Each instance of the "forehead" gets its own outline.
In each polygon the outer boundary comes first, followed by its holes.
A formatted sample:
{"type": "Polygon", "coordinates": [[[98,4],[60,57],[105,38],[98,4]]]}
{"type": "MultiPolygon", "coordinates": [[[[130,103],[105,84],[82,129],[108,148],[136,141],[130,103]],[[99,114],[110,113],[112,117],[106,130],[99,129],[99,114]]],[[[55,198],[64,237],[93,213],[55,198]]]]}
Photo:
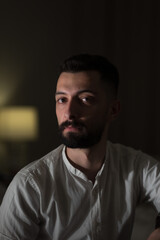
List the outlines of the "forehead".
{"type": "Polygon", "coordinates": [[[92,91],[99,89],[103,89],[103,87],[102,80],[101,80],[99,72],[95,71],[86,71],[82,72],[78,72],[76,73],[65,72],[61,73],[58,79],[57,84],[57,88],[58,92],[60,90],[66,89],[64,90],[78,89],[78,90],[85,89],[94,90],[92,91]]]}

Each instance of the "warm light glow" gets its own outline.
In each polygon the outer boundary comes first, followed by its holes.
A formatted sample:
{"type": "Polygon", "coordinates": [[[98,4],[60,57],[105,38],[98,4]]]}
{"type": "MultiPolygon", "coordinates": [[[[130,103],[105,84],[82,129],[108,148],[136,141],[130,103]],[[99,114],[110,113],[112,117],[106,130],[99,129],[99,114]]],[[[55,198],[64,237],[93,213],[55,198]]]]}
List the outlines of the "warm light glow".
{"type": "Polygon", "coordinates": [[[9,70],[7,66],[0,65],[0,107],[1,107],[9,103],[12,98],[13,98],[18,88],[19,83],[22,79],[21,74],[19,69],[17,74],[15,71],[16,71],[16,66],[14,66],[14,69],[9,68],[9,70]]]}
{"type": "Polygon", "coordinates": [[[6,140],[10,140],[14,141],[21,140],[32,140],[36,138],[38,134],[38,117],[37,110],[33,107],[8,107],[0,109],[0,138],[6,140]]]}

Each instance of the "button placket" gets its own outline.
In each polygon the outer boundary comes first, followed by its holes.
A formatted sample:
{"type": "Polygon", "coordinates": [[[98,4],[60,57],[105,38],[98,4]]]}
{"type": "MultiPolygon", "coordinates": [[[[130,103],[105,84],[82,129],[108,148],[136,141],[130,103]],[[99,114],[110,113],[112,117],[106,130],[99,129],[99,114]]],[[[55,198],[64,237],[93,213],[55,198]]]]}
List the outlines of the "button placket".
{"type": "Polygon", "coordinates": [[[98,239],[99,239],[99,237],[101,230],[101,217],[100,210],[101,212],[100,203],[100,197],[99,193],[98,184],[95,186],[94,187],[91,192],[91,219],[92,223],[93,235],[95,240],[98,239]]]}

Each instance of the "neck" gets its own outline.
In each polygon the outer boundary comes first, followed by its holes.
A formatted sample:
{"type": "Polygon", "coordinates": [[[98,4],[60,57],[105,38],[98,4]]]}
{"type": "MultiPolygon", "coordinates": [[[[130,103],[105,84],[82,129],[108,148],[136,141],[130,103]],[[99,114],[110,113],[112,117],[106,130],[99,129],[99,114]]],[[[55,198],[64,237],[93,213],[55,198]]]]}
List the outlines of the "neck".
{"type": "Polygon", "coordinates": [[[89,148],[85,149],[78,149],[66,148],[66,153],[69,160],[72,165],[76,168],[83,172],[87,177],[87,178],[93,182],[94,182],[97,172],[99,171],[104,161],[106,150],[106,139],[104,140],[102,139],[99,143],[89,148]]]}

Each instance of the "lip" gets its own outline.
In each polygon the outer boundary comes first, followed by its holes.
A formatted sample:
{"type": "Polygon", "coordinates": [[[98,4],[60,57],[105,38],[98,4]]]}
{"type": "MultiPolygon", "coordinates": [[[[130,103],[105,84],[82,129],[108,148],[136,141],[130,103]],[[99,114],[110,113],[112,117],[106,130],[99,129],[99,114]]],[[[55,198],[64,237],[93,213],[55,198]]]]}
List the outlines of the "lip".
{"type": "Polygon", "coordinates": [[[69,126],[65,128],[64,131],[67,132],[79,132],[80,130],[80,128],[71,126],[69,126]]]}

